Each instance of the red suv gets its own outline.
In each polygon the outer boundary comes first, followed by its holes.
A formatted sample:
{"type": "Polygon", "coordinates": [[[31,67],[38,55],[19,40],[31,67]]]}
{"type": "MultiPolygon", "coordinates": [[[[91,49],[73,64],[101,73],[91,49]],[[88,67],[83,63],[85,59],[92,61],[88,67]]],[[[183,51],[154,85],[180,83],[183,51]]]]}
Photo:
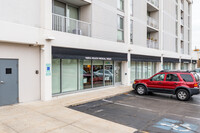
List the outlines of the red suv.
{"type": "Polygon", "coordinates": [[[164,70],[160,72],[148,79],[135,80],[133,86],[134,89],[137,94],[142,95],[149,94],[147,93],[152,92],[165,93],[172,94],[176,95],[177,99],[183,101],[189,100],[191,96],[198,94],[199,94],[200,91],[199,86],[199,78],[197,74],[193,72],[185,71],[166,71],[164,70]]]}

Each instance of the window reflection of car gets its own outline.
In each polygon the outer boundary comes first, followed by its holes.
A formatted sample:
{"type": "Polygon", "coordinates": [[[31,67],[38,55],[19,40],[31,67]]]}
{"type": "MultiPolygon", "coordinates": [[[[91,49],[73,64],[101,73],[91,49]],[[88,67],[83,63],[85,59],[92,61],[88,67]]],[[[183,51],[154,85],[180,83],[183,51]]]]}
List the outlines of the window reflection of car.
{"type": "MultiPolygon", "coordinates": [[[[108,77],[108,80],[111,80],[113,76],[113,74],[108,70],[104,70],[105,72],[105,78],[108,77]]],[[[94,75],[99,77],[103,77],[103,69],[99,70],[95,72],[94,71],[94,75]]]]}

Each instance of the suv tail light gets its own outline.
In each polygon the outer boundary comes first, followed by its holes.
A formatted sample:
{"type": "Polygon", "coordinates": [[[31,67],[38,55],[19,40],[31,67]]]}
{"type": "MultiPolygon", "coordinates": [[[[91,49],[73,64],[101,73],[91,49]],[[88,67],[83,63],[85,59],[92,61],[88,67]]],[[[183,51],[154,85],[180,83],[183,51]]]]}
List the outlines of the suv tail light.
{"type": "Polygon", "coordinates": [[[195,82],[194,87],[198,87],[198,83],[196,83],[195,82]]]}

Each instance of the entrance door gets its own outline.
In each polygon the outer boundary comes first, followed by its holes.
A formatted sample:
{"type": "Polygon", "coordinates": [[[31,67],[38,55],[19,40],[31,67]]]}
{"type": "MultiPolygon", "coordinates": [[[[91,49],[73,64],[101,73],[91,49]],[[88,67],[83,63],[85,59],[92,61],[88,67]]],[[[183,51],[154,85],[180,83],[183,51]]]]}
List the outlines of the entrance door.
{"type": "Polygon", "coordinates": [[[0,106],[5,105],[13,104],[18,103],[18,60],[14,60],[0,59],[0,106]]]}
{"type": "Polygon", "coordinates": [[[114,73],[115,71],[114,75],[115,73],[115,83],[121,83],[121,62],[115,62],[114,71],[115,69],[114,73]]]}

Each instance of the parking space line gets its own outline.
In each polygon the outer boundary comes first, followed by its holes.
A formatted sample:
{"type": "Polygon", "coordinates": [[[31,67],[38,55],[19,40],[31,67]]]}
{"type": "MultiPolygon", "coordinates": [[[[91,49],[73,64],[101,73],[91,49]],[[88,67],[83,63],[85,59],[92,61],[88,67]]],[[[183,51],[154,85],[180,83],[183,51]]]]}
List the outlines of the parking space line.
{"type": "MultiPolygon", "coordinates": [[[[117,105],[128,107],[132,108],[136,108],[142,110],[151,111],[149,112],[160,113],[158,111],[150,110],[152,109],[143,108],[131,105],[121,103],[117,102],[109,101],[111,100],[102,99],[102,101],[109,103],[111,103],[117,105]]],[[[184,117],[190,119],[192,119],[200,121],[200,118],[197,118],[189,116],[181,115],[177,114],[167,113],[165,112],[164,114],[172,115],[180,117],[184,117]]]]}
{"type": "MultiPolygon", "coordinates": [[[[128,94],[125,95],[132,96],[133,96],[137,98],[147,99],[151,99],[161,101],[166,101],[166,100],[154,98],[146,97],[139,96],[128,94]]],[[[183,102],[178,101],[169,101],[172,102],[184,104],[188,104],[183,102]]],[[[196,104],[189,103],[191,104],[188,105],[192,105],[195,106],[200,107],[200,105],[196,104]]]]}

